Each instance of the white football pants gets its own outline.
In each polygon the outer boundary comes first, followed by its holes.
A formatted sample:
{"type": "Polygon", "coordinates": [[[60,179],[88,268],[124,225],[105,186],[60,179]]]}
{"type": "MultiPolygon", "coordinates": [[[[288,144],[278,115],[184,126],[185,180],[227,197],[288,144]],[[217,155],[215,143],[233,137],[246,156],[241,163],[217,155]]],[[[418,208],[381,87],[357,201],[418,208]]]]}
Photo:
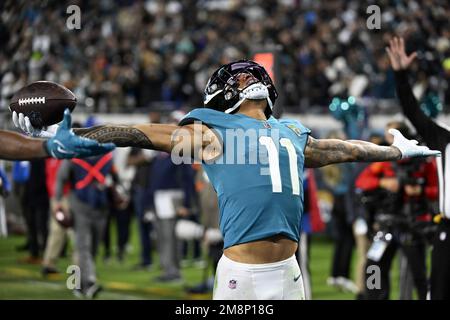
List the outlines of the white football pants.
{"type": "Polygon", "coordinates": [[[217,266],[213,297],[214,300],[305,300],[305,295],[302,276],[295,255],[285,260],[273,263],[261,264],[246,264],[233,261],[223,254],[217,266]]]}

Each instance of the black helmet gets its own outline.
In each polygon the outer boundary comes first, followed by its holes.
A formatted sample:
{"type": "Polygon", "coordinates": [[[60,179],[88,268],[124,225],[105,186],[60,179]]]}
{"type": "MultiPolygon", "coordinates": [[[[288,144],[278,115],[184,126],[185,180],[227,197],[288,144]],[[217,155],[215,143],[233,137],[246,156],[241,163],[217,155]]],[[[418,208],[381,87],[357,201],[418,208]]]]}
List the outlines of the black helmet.
{"type": "Polygon", "coordinates": [[[240,60],[222,66],[215,71],[208,81],[204,93],[204,107],[209,108],[228,113],[232,113],[238,110],[239,106],[245,98],[241,93],[248,87],[256,83],[261,83],[267,88],[268,94],[268,104],[265,110],[266,117],[271,116],[273,107],[278,96],[278,94],[272,80],[264,67],[253,61],[247,60],[240,60]],[[239,82],[236,76],[243,73],[250,73],[257,81],[249,84],[246,88],[238,89],[239,82]]]}

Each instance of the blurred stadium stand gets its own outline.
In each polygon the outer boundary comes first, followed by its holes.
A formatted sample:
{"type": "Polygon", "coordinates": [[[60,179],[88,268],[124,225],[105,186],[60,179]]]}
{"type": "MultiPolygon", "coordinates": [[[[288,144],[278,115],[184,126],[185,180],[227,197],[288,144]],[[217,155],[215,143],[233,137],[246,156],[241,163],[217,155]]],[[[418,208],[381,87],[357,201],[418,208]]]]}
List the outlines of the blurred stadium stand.
{"type": "Polygon", "coordinates": [[[419,58],[413,71],[416,80],[415,89],[419,96],[431,90],[437,94],[444,106],[444,111],[449,112],[450,46],[450,6],[448,0],[412,1],[377,1],[382,13],[381,30],[369,30],[366,26],[366,7],[374,1],[339,0],[333,1],[202,0],[142,1],[125,0],[117,1],[1,1],[0,39],[3,47],[0,53],[0,109],[5,109],[12,94],[27,83],[43,79],[56,81],[73,90],[79,99],[78,111],[112,113],[146,112],[150,110],[168,110],[198,106],[202,100],[202,91],[208,77],[217,65],[239,58],[249,58],[260,49],[277,48],[277,86],[283,101],[284,110],[293,113],[326,113],[331,99],[336,96],[364,98],[373,113],[392,113],[391,105],[395,107],[393,78],[384,50],[387,41],[394,33],[407,38],[408,51],[419,50],[419,58]],[[81,9],[81,30],[69,30],[66,26],[66,7],[76,3],[81,9]]]}

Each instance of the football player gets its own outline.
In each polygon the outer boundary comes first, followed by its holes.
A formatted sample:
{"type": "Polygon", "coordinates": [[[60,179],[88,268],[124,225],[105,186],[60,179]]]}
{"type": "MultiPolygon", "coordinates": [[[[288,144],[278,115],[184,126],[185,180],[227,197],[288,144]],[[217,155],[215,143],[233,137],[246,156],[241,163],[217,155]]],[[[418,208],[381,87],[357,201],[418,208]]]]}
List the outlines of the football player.
{"type": "Polygon", "coordinates": [[[303,207],[302,173],[304,166],[319,167],[334,163],[357,161],[390,161],[406,157],[436,155],[440,154],[406,139],[396,130],[392,130],[394,141],[392,146],[385,147],[362,141],[323,140],[310,137],[310,130],[296,120],[278,120],[271,116],[277,97],[277,92],[269,75],[262,66],[252,61],[242,60],[223,65],[213,73],[205,89],[204,108],[195,109],[186,115],[178,125],[146,124],[131,126],[105,125],[77,130],[77,134],[103,142],[113,142],[118,146],[131,146],[172,152],[172,159],[179,161],[177,156],[190,157],[203,161],[203,166],[218,196],[220,212],[220,226],[224,239],[224,252],[217,268],[213,299],[304,299],[304,292],[300,270],[295,257],[300,232],[299,228],[303,207]]]}

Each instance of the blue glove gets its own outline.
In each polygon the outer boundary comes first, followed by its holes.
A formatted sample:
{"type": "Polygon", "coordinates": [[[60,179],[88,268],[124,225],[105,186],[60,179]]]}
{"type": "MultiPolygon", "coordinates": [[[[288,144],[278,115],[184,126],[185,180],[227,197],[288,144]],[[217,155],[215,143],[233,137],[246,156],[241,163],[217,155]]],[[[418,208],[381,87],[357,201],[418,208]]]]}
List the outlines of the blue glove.
{"type": "Polygon", "coordinates": [[[49,154],[55,158],[62,159],[81,158],[99,155],[112,151],[116,146],[112,143],[108,143],[102,144],[97,142],[97,141],[81,137],[75,135],[71,129],[71,116],[70,112],[67,108],[64,113],[64,118],[57,131],[55,136],[46,141],[45,145],[49,154]]]}

